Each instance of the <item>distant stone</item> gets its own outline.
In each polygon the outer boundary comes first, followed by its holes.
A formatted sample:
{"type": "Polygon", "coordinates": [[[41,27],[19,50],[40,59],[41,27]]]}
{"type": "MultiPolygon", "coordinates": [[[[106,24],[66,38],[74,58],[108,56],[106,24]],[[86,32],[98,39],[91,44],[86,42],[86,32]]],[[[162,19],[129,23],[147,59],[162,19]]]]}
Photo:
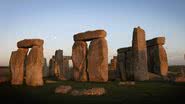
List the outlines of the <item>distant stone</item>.
{"type": "Polygon", "coordinates": [[[147,57],[147,50],[145,38],[145,31],[139,27],[135,28],[134,27],[133,36],[132,46],[133,62],[133,66],[134,76],[134,80],[142,81],[147,80],[149,79],[148,72],[147,57]]]}
{"type": "Polygon", "coordinates": [[[87,41],[99,38],[103,38],[106,37],[106,31],[102,30],[96,30],[94,31],[88,31],[83,33],[79,33],[75,35],[74,35],[73,39],[74,37],[74,41],[87,41]]]}
{"type": "Polygon", "coordinates": [[[54,65],[54,71],[55,77],[60,78],[62,80],[66,80],[65,75],[64,77],[63,66],[63,50],[59,50],[61,49],[55,51],[55,65],[54,63],[55,67],[54,65]]]}
{"type": "Polygon", "coordinates": [[[147,46],[151,46],[160,45],[164,45],[165,43],[165,37],[159,37],[149,40],[147,40],[147,46]]]}
{"type": "Polygon", "coordinates": [[[44,44],[44,40],[38,39],[25,39],[23,40],[22,40],[17,43],[17,47],[20,48],[32,48],[34,46],[42,46],[44,44]]]}
{"type": "Polygon", "coordinates": [[[72,87],[68,85],[62,85],[60,86],[55,89],[55,93],[65,94],[69,93],[72,89],[72,87]]]}
{"type": "Polygon", "coordinates": [[[127,81],[125,82],[119,82],[119,84],[117,85],[122,86],[130,86],[131,84],[131,86],[135,85],[135,82],[133,81],[127,81]]]}
{"type": "Polygon", "coordinates": [[[149,80],[155,81],[159,81],[164,80],[162,79],[164,78],[159,75],[154,73],[148,72],[149,78],[149,80]]]}
{"type": "Polygon", "coordinates": [[[43,84],[43,78],[42,80],[43,74],[42,74],[43,72],[42,71],[44,62],[43,61],[43,47],[41,46],[33,46],[30,52],[29,53],[29,54],[26,61],[26,84],[30,86],[42,86],[43,84]]]}
{"type": "Polygon", "coordinates": [[[53,55],[49,62],[49,76],[54,76],[54,71],[55,67],[54,69],[55,65],[55,57],[53,55]]]}
{"type": "Polygon", "coordinates": [[[11,78],[11,84],[14,85],[19,85],[23,84],[24,72],[25,66],[25,62],[24,64],[27,55],[28,49],[24,48],[20,48],[16,51],[13,51],[11,55],[10,62],[11,78]]]}
{"type": "Polygon", "coordinates": [[[72,54],[73,70],[74,80],[77,81],[87,81],[87,72],[86,65],[87,59],[86,61],[87,49],[87,43],[83,41],[76,41],[73,46],[72,50],[72,54]]]}
{"type": "Polygon", "coordinates": [[[43,60],[44,64],[43,65],[43,77],[48,77],[49,75],[49,70],[47,64],[47,59],[45,57],[43,60]]]}
{"type": "Polygon", "coordinates": [[[106,92],[105,88],[91,88],[93,89],[89,89],[81,91],[81,95],[90,96],[99,96],[107,94],[106,93],[106,92]]]}
{"type": "Polygon", "coordinates": [[[98,38],[100,39],[95,39],[91,41],[89,48],[88,55],[87,60],[88,58],[88,66],[87,70],[89,75],[89,80],[93,82],[104,82],[108,81],[108,48],[106,39],[102,38],[98,38]]]}

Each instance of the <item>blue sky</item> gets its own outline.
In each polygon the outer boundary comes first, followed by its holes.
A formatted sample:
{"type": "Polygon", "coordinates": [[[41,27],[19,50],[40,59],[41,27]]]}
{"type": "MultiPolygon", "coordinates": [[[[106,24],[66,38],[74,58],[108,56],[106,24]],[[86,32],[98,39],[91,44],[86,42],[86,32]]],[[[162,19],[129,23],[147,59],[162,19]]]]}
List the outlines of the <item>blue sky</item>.
{"type": "Polygon", "coordinates": [[[133,28],[139,26],[145,30],[146,34],[146,39],[150,39],[158,36],[162,36],[166,37],[166,42],[165,47],[168,55],[168,59],[170,64],[185,64],[184,56],[185,52],[185,0],[0,0],[0,65],[8,65],[9,59],[12,51],[17,50],[16,45],[17,41],[27,38],[41,38],[45,40],[44,49],[44,56],[48,59],[54,54],[55,50],[60,49],[64,49],[64,55],[71,55],[71,53],[73,42],[73,35],[77,33],[82,32],[89,30],[103,29],[107,31],[107,38],[109,49],[109,58],[116,54],[116,49],[123,47],[131,46],[133,28]]]}

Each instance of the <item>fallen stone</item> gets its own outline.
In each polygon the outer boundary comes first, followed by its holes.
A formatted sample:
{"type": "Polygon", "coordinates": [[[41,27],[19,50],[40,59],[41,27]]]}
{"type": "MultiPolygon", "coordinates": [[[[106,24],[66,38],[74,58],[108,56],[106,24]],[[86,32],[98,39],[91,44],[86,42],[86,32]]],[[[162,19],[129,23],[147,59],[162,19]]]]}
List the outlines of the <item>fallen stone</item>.
{"type": "Polygon", "coordinates": [[[100,96],[105,95],[106,91],[105,88],[94,88],[90,89],[86,89],[80,92],[82,94],[80,95],[91,96],[100,96]]]}
{"type": "Polygon", "coordinates": [[[131,86],[135,85],[135,82],[133,81],[127,81],[125,82],[119,82],[119,84],[117,85],[122,86],[130,86],[131,84],[131,86]]]}
{"type": "Polygon", "coordinates": [[[44,40],[38,39],[25,39],[23,40],[22,40],[17,43],[17,47],[20,48],[32,48],[34,46],[42,46],[44,44],[44,40]]]}
{"type": "Polygon", "coordinates": [[[106,37],[106,31],[102,30],[96,30],[94,31],[88,31],[83,33],[79,33],[75,35],[74,35],[73,39],[74,37],[74,41],[87,41],[99,38],[103,38],[106,37]]]}
{"type": "Polygon", "coordinates": [[[83,41],[76,41],[73,46],[72,49],[72,56],[73,68],[73,72],[74,80],[77,81],[87,81],[87,70],[86,66],[87,60],[86,61],[87,49],[87,43],[83,41]]]}
{"type": "Polygon", "coordinates": [[[88,68],[89,80],[93,82],[104,82],[108,81],[108,50],[107,41],[103,38],[98,38],[100,39],[95,39],[92,41],[91,42],[89,48],[88,55],[87,60],[88,58],[88,68]]]}
{"type": "Polygon", "coordinates": [[[60,86],[55,89],[55,93],[65,94],[69,93],[72,89],[72,87],[68,85],[62,85],[60,86]]]}

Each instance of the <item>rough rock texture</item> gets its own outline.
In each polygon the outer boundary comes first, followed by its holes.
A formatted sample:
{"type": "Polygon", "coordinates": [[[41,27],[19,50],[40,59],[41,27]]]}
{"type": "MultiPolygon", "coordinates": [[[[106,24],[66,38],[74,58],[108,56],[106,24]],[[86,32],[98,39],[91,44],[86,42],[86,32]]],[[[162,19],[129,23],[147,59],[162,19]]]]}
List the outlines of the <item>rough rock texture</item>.
{"type": "Polygon", "coordinates": [[[134,80],[134,76],[133,67],[132,68],[133,63],[131,62],[133,62],[132,53],[132,49],[131,47],[127,47],[125,48],[121,48],[117,50],[118,54],[118,64],[121,77],[122,81],[130,81],[134,80]]]}
{"type": "MultiPolygon", "coordinates": [[[[148,60],[148,68],[149,72],[155,73],[158,74],[165,76],[167,76],[168,68],[168,64],[167,55],[165,50],[163,46],[161,45],[151,45],[152,41],[151,43],[150,40],[147,43],[148,48],[147,46],[148,60]],[[151,44],[148,44],[149,43],[151,44]]],[[[157,39],[159,38],[154,38],[156,39],[152,39],[151,41],[157,40],[155,41],[162,39],[161,40],[165,41],[164,40],[164,38],[161,39],[161,38],[157,39]]],[[[163,43],[164,45],[164,42],[163,43]]]]}
{"type": "Polygon", "coordinates": [[[135,85],[135,82],[133,81],[127,81],[125,82],[119,82],[119,84],[117,85],[122,86],[126,86],[135,85]]]}
{"type": "Polygon", "coordinates": [[[41,46],[33,46],[30,52],[29,53],[29,54],[26,61],[26,84],[30,86],[41,86],[43,85],[43,81],[42,76],[43,78],[42,71],[44,62],[43,61],[43,47],[41,46]]]}
{"type": "Polygon", "coordinates": [[[165,37],[158,37],[147,41],[147,46],[151,46],[160,45],[164,45],[165,43],[165,37]]]}
{"type": "Polygon", "coordinates": [[[108,50],[107,41],[103,38],[99,38],[101,39],[95,39],[92,41],[91,42],[89,47],[88,58],[88,69],[89,79],[90,81],[99,82],[106,82],[108,79],[108,50]]]}
{"type": "Polygon", "coordinates": [[[119,53],[121,52],[117,51],[118,53],[117,59],[118,63],[117,61],[117,67],[120,73],[120,77],[122,81],[126,81],[127,80],[126,77],[126,67],[125,63],[126,59],[125,61],[126,54],[123,52],[119,53]]]}
{"type": "Polygon", "coordinates": [[[62,85],[60,86],[55,89],[55,93],[65,94],[69,93],[72,89],[72,87],[68,85],[66,86],[67,85],[62,85]]]}
{"type": "Polygon", "coordinates": [[[55,65],[54,63],[55,67],[54,72],[56,77],[61,79],[62,80],[66,80],[65,76],[64,78],[63,65],[63,50],[56,50],[55,53],[55,65]]]}
{"type": "Polygon", "coordinates": [[[87,61],[86,59],[87,53],[87,43],[83,41],[76,41],[73,46],[72,49],[72,56],[73,68],[73,72],[74,80],[77,81],[86,81],[88,80],[87,75],[86,65],[87,61]]]}
{"type": "Polygon", "coordinates": [[[134,28],[133,35],[132,47],[133,49],[133,64],[134,76],[134,80],[142,81],[144,80],[148,80],[149,78],[148,73],[147,58],[147,51],[145,38],[145,34],[144,30],[139,27],[138,28],[134,28]]]}
{"type": "Polygon", "coordinates": [[[99,38],[103,38],[106,37],[106,32],[103,30],[96,30],[94,31],[88,31],[83,33],[79,33],[75,35],[74,35],[73,39],[74,37],[74,41],[87,41],[99,38]]]}
{"type": "Polygon", "coordinates": [[[25,39],[23,40],[22,40],[17,43],[17,47],[20,48],[32,48],[34,46],[42,46],[44,44],[44,40],[38,39],[25,39]]]}
{"type": "Polygon", "coordinates": [[[49,70],[47,66],[47,59],[45,57],[43,60],[44,64],[43,65],[43,77],[48,77],[49,75],[49,70]]]}
{"type": "Polygon", "coordinates": [[[53,55],[49,62],[49,76],[54,76],[54,71],[55,67],[54,69],[55,65],[54,66],[55,62],[55,57],[53,55]]]}
{"type": "Polygon", "coordinates": [[[105,94],[106,92],[105,88],[94,88],[90,89],[84,90],[80,92],[82,94],[80,95],[91,96],[100,96],[105,94]]]}
{"type": "Polygon", "coordinates": [[[117,68],[117,57],[115,55],[112,60],[111,58],[111,70],[116,70],[117,68]]]}
{"type": "Polygon", "coordinates": [[[25,60],[27,55],[28,49],[24,48],[20,48],[16,51],[13,51],[11,55],[10,62],[11,78],[11,84],[14,85],[19,85],[23,84],[24,72],[25,64],[25,60]]]}
{"type": "Polygon", "coordinates": [[[70,70],[69,65],[69,60],[73,59],[72,58],[71,56],[63,56],[63,67],[64,77],[68,80],[72,79],[72,70],[70,70]]]}

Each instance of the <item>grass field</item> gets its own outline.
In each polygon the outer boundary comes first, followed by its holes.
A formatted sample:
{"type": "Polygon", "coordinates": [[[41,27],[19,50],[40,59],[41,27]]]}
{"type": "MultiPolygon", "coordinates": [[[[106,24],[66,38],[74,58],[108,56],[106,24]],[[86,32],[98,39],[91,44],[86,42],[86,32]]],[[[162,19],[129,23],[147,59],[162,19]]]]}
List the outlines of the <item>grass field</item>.
{"type": "Polygon", "coordinates": [[[46,84],[42,87],[29,87],[25,85],[19,86],[12,86],[8,83],[0,84],[0,96],[1,102],[6,100],[6,104],[9,103],[19,103],[17,104],[25,103],[29,103],[33,104],[37,103],[52,104],[80,104],[100,104],[98,103],[105,104],[157,104],[176,104],[182,101],[184,102],[185,94],[185,83],[180,83],[158,82],[153,82],[149,81],[143,82],[136,82],[136,86],[120,86],[118,85],[118,81],[113,82],[101,83],[91,83],[89,82],[83,83],[71,81],[58,81],[55,83],[48,83],[46,84]],[[104,87],[107,91],[106,95],[102,96],[75,96],[67,95],[55,94],[54,92],[55,88],[59,86],[60,85],[70,85],[74,88],[76,89],[80,89],[96,87],[104,87]]]}

